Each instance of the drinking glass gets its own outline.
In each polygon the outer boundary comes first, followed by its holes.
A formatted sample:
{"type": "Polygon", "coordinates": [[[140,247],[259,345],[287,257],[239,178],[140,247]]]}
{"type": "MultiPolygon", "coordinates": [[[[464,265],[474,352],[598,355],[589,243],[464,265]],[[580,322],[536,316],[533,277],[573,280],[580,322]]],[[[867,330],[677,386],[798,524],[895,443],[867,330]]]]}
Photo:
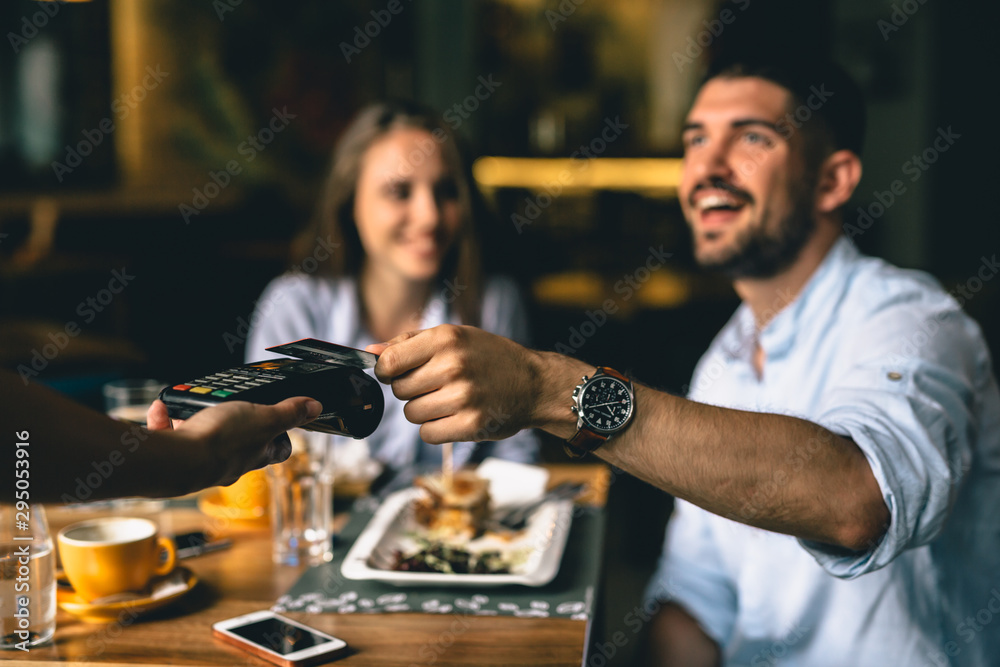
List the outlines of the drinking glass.
{"type": "Polygon", "coordinates": [[[160,391],[166,386],[163,382],[151,379],[123,379],[106,383],[102,388],[106,413],[116,420],[145,425],[147,409],[158,396],[160,391]]]}
{"type": "Polygon", "coordinates": [[[55,554],[53,540],[49,531],[43,507],[38,504],[19,504],[17,505],[0,505],[0,625],[0,649],[25,650],[51,641],[56,627],[56,603],[55,554]]]}
{"type": "Polygon", "coordinates": [[[270,485],[270,501],[273,536],[273,559],[275,563],[293,565],[307,564],[316,565],[333,559],[332,505],[334,475],[331,437],[325,434],[295,429],[288,433],[293,445],[293,453],[285,462],[268,466],[270,485]]]}
{"type": "MultiPolygon", "coordinates": [[[[152,402],[158,398],[160,392],[167,384],[154,379],[130,378],[106,383],[102,389],[104,398],[105,412],[111,417],[119,421],[145,426],[147,410],[152,402]]],[[[111,505],[117,512],[128,515],[147,516],[152,519],[166,508],[166,501],[141,498],[126,498],[112,501],[111,505]]],[[[169,526],[163,526],[165,532],[170,533],[169,526]]]]}

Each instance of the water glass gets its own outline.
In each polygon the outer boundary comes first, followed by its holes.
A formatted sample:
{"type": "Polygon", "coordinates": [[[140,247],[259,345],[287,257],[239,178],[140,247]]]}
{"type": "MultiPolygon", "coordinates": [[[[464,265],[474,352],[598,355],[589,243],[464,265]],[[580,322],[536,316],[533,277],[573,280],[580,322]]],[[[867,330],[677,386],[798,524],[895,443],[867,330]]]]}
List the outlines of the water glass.
{"type": "Polygon", "coordinates": [[[273,536],[273,559],[275,563],[291,565],[316,565],[333,560],[332,538],[333,482],[332,439],[325,434],[295,429],[288,434],[293,444],[293,453],[285,462],[269,466],[267,470],[270,483],[270,502],[273,536]]]}
{"type": "MultiPolygon", "coordinates": [[[[152,379],[123,379],[105,383],[102,388],[104,398],[105,412],[111,417],[119,421],[141,425],[146,425],[146,413],[151,403],[158,398],[160,391],[166,386],[163,382],[152,379]]],[[[152,519],[166,508],[166,501],[140,498],[125,498],[112,501],[111,505],[120,513],[127,515],[132,514],[145,515],[152,519]]],[[[165,531],[169,533],[169,526],[165,531]]]]}
{"type": "Polygon", "coordinates": [[[106,383],[102,388],[104,398],[105,412],[114,419],[144,425],[146,421],[146,413],[149,406],[159,395],[160,391],[166,386],[163,382],[151,379],[124,379],[106,383]]]}
{"type": "Polygon", "coordinates": [[[41,505],[21,503],[17,505],[0,505],[0,625],[0,649],[28,651],[32,647],[51,641],[56,627],[56,603],[55,554],[53,540],[49,532],[44,510],[41,505]]]}

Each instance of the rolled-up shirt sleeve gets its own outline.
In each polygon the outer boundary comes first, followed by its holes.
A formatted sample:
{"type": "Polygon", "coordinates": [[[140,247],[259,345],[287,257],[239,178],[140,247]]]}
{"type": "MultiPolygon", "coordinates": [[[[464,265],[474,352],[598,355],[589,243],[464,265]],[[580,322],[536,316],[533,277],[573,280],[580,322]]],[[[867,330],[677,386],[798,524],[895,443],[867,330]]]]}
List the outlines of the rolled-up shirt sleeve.
{"type": "Polygon", "coordinates": [[[799,540],[829,574],[850,579],[886,566],[903,551],[929,543],[942,532],[961,485],[971,465],[976,417],[975,364],[961,357],[962,337],[943,336],[949,345],[947,353],[935,356],[934,350],[916,350],[914,355],[893,354],[851,366],[829,390],[817,422],[831,431],[851,439],[866,456],[890,514],[889,523],[881,540],[863,551],[849,552],[817,542],[799,540]]]}
{"type": "Polygon", "coordinates": [[[672,602],[684,608],[699,624],[705,633],[721,646],[725,644],[732,632],[737,616],[737,596],[732,577],[726,572],[714,541],[708,515],[705,511],[677,498],[673,515],[670,520],[664,548],[656,570],[647,587],[644,598],[661,602],[672,602]]]}

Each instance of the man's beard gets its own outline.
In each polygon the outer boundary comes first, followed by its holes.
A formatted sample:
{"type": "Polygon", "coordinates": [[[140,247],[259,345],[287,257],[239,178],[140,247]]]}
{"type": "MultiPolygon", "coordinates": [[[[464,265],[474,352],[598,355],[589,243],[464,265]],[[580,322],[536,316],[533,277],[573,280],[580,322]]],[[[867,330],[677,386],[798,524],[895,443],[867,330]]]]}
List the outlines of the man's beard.
{"type": "MultiPolygon", "coordinates": [[[[732,246],[719,256],[696,260],[703,268],[719,271],[732,280],[755,278],[770,278],[780,273],[795,261],[815,230],[816,223],[812,210],[811,193],[807,187],[802,191],[793,193],[792,210],[779,221],[776,229],[770,230],[758,225],[739,232],[732,246]]],[[[765,210],[761,217],[762,221],[767,219],[769,211],[765,210]]]]}

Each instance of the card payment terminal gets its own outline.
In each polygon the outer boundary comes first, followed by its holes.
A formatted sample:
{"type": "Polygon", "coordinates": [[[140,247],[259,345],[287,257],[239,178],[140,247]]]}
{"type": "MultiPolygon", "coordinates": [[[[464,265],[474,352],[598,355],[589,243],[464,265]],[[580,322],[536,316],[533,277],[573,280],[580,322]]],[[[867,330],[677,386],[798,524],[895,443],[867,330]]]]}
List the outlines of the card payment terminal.
{"type": "Polygon", "coordinates": [[[159,398],[166,404],[169,416],[174,419],[184,419],[205,408],[229,401],[243,401],[271,405],[293,396],[307,396],[318,400],[323,406],[323,413],[316,419],[300,428],[361,439],[370,435],[380,423],[384,408],[384,397],[379,383],[361,369],[374,367],[377,355],[315,339],[304,339],[266,349],[298,358],[276,359],[250,363],[207,375],[163,389],[159,398]]]}

